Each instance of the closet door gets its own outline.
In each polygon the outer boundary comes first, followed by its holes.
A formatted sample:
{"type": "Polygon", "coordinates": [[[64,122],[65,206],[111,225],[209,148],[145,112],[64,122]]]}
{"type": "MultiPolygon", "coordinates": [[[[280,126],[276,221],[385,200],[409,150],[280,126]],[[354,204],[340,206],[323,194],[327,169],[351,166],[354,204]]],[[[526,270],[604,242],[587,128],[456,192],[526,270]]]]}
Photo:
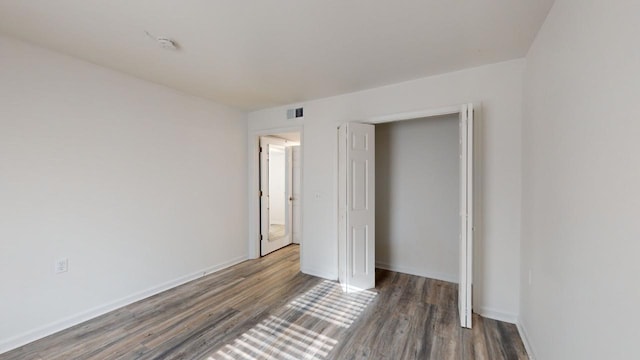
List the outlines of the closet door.
{"type": "Polygon", "coordinates": [[[348,123],[339,127],[339,268],[339,277],[344,289],[348,291],[357,291],[375,287],[375,126],[367,124],[348,123]]]}
{"type": "Polygon", "coordinates": [[[474,120],[473,115],[473,104],[467,104],[462,107],[459,120],[460,134],[460,239],[459,263],[460,267],[459,296],[458,295],[459,305],[460,322],[462,327],[468,328],[472,328],[472,292],[473,278],[472,274],[473,236],[473,161],[474,136],[473,129],[474,120]]]}

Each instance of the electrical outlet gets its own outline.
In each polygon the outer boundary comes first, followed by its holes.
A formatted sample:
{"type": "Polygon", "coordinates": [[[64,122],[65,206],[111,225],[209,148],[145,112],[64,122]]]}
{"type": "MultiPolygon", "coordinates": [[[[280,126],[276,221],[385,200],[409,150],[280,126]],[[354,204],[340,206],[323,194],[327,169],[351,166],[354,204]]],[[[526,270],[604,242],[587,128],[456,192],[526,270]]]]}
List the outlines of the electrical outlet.
{"type": "Polygon", "coordinates": [[[66,258],[62,258],[57,260],[56,259],[54,266],[54,272],[57,274],[63,273],[68,271],[68,259],[66,258]]]}

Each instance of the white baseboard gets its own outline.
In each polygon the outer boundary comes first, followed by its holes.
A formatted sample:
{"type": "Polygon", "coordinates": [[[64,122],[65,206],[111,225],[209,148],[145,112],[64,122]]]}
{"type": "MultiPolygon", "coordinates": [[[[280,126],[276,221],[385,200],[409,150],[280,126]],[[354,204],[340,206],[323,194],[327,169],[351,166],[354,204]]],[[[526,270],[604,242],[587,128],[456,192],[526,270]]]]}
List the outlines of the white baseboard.
{"type": "Polygon", "coordinates": [[[382,269],[413,275],[454,283],[458,283],[458,278],[454,275],[436,272],[431,272],[404,266],[400,266],[376,261],[376,267],[382,269]]]}
{"type": "Polygon", "coordinates": [[[516,324],[517,328],[526,350],[528,355],[529,359],[534,360],[536,359],[535,354],[531,345],[528,334],[524,325],[519,318],[516,324]]]}
{"type": "Polygon", "coordinates": [[[212,273],[234,265],[246,260],[248,256],[244,255],[226,262],[209,267],[178,278],[153,287],[113,301],[90,309],[29,331],[0,341],[0,354],[6,352],[55,333],[86,321],[122,307],[186,283],[212,273]]]}
{"type": "Polygon", "coordinates": [[[475,312],[483,317],[513,324],[517,324],[518,320],[518,315],[513,313],[506,312],[490,308],[481,306],[474,306],[473,310],[475,312]]]}

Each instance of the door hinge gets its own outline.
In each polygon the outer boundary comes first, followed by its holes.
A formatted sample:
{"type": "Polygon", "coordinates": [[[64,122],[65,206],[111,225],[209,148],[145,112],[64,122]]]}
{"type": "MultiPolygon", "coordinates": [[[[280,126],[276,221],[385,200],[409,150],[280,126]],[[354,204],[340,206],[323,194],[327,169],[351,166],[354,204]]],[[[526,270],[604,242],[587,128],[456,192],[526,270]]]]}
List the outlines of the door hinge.
{"type": "Polygon", "coordinates": [[[262,233],[260,236],[260,240],[263,240],[263,236],[262,233]]]}
{"type": "Polygon", "coordinates": [[[261,189],[259,192],[259,196],[262,197],[263,196],[263,192],[261,189]]]}
{"type": "Polygon", "coordinates": [[[261,147],[259,147],[259,152],[263,152],[263,148],[261,147]]]}

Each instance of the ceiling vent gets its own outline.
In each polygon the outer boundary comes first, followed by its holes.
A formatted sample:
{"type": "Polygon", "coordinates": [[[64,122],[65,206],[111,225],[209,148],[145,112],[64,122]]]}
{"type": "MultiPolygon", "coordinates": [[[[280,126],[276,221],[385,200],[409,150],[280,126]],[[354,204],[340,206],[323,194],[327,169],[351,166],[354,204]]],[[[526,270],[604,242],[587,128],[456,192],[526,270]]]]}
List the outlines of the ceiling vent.
{"type": "Polygon", "coordinates": [[[301,106],[300,108],[288,109],[287,112],[287,119],[298,119],[303,118],[303,109],[301,106]]]}

